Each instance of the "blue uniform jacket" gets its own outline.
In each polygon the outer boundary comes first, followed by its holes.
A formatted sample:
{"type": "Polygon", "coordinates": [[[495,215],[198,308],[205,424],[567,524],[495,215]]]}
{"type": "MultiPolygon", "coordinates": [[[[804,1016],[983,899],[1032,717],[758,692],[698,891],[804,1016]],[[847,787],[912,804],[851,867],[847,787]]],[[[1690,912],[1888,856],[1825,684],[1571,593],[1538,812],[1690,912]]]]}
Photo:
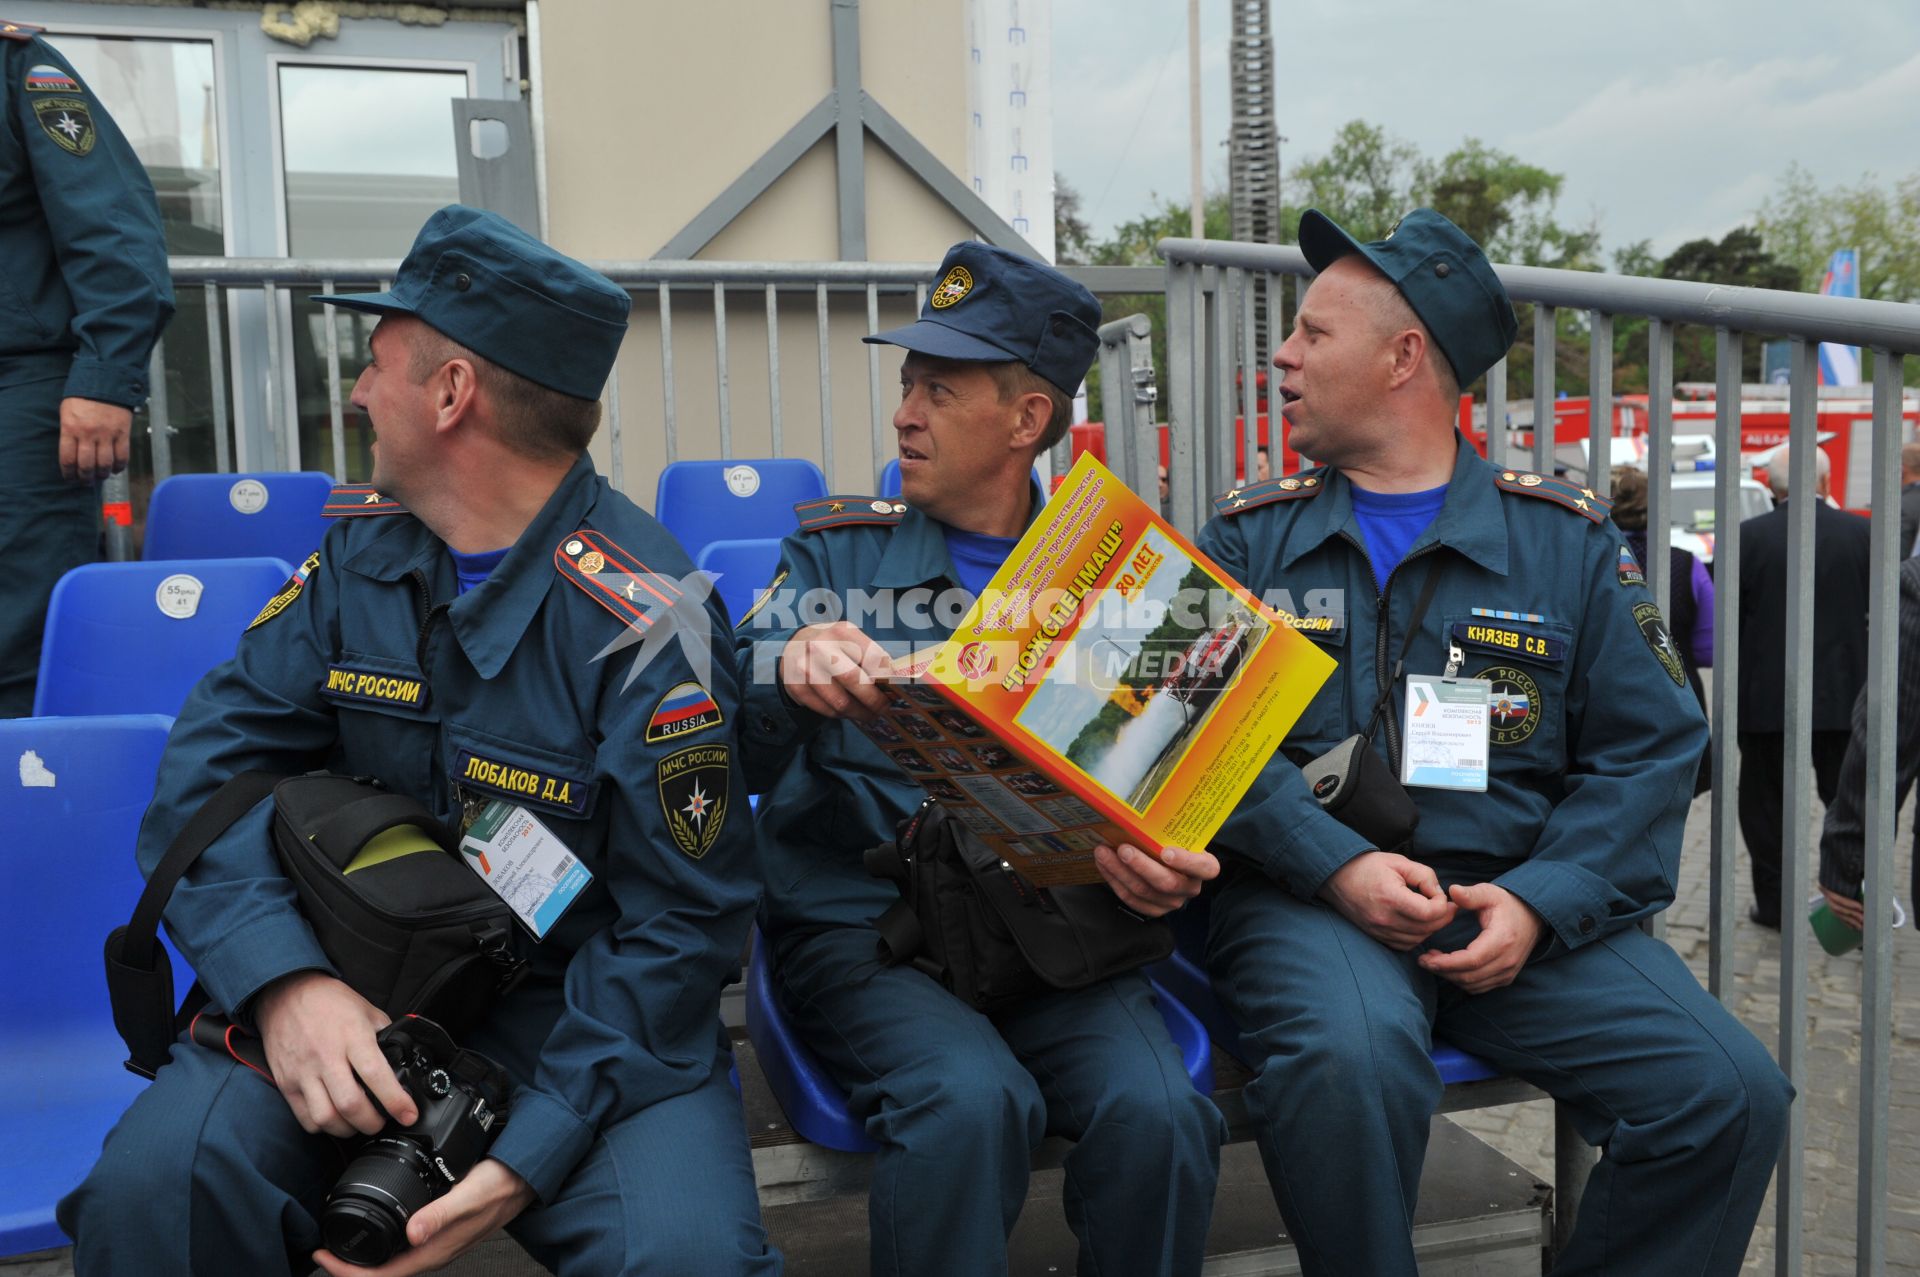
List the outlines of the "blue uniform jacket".
{"type": "MultiPolygon", "coordinates": [[[[971,601],[952,566],[941,524],[917,510],[863,497],[835,497],[802,508],[845,507],[845,523],[827,516],[785,540],[771,598],[742,620],[737,632],[744,703],[740,735],[749,781],[762,794],[759,819],[760,851],[766,890],[761,923],[775,942],[830,928],[867,925],[900,897],[896,887],[865,872],[863,850],[893,837],[897,825],[927,794],[861,730],[848,721],[824,719],[788,701],[777,679],[777,654],[800,626],[828,619],[849,619],[895,655],[947,639],[971,601]],[[844,608],[851,595],[853,613],[827,616],[815,606],[833,598],[844,608]]],[[[1031,511],[1044,503],[1035,485],[1031,511]]]]}
{"type": "MultiPolygon", "coordinates": [[[[1214,844],[1256,863],[1306,900],[1367,843],[1320,809],[1295,767],[1361,729],[1400,650],[1426,572],[1444,573],[1405,663],[1409,673],[1443,674],[1452,642],[1462,653],[1459,675],[1493,681],[1491,771],[1487,793],[1411,787],[1421,817],[1410,855],[1458,876],[1493,879],[1544,917],[1553,937],[1547,953],[1575,948],[1661,910],[1673,899],[1684,820],[1707,729],[1639,570],[1598,498],[1562,482],[1493,468],[1462,440],[1442,510],[1379,591],[1352,511],[1350,483],[1333,469],[1263,483],[1223,497],[1197,544],[1253,592],[1301,616],[1300,628],[1340,662],[1214,844]]],[[[1397,769],[1406,690],[1397,681],[1374,746],[1397,769]]]]}
{"type": "MultiPolygon", "coordinates": [[[[549,1200],[602,1128],[660,1099],[695,1090],[712,1071],[720,986],[736,966],[756,898],[750,813],[725,725],[738,713],[730,637],[717,607],[707,607],[710,709],[685,689],[697,676],[677,638],[663,646],[630,685],[634,647],[600,654],[625,631],[625,624],[558,569],[579,529],[594,529],[655,573],[679,579],[692,570],[681,548],[654,520],[608,486],[583,456],[490,578],[460,597],[445,544],[406,512],[342,520],[329,530],[296,596],[247,631],[234,659],[214,670],[192,693],[172,732],[138,846],[143,871],[150,872],[181,825],[227,777],[252,768],[293,774],[316,768],[377,777],[451,821],[460,815],[456,778],[471,796],[511,795],[568,845],[595,880],[541,943],[518,934],[538,980],[564,983],[564,1009],[540,1048],[537,1075],[516,1095],[510,1120],[491,1151],[549,1200]],[[666,793],[680,810],[684,784],[669,785],[663,763],[705,765],[705,811],[670,829],[666,793]]],[[[269,847],[265,802],[212,846],[177,889],[166,915],[169,930],[217,1004],[240,1011],[266,983],[294,971],[329,968],[269,847]]],[[[510,1017],[517,993],[495,1013],[510,1017]]]]}
{"type": "Polygon", "coordinates": [[[107,112],[62,56],[22,25],[9,34],[0,22],[0,94],[4,94],[5,117],[0,142],[0,388],[64,375],[64,395],[136,407],[148,397],[148,356],[175,309],[156,195],[144,168],[107,112]]]}

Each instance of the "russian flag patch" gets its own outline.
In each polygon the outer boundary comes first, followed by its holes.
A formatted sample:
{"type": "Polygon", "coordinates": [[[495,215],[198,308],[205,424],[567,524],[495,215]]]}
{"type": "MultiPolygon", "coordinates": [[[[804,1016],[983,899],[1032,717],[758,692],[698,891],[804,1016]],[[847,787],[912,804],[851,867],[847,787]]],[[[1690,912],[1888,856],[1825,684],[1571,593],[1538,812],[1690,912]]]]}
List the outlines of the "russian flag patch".
{"type": "Polygon", "coordinates": [[[49,64],[41,64],[30,68],[25,80],[25,88],[29,91],[41,91],[80,92],[81,88],[77,81],[60,68],[49,64]]]}
{"type": "Polygon", "coordinates": [[[708,691],[697,682],[687,681],[679,684],[669,690],[655,708],[646,728],[645,739],[649,744],[673,740],[721,724],[724,720],[721,710],[708,691]]]}

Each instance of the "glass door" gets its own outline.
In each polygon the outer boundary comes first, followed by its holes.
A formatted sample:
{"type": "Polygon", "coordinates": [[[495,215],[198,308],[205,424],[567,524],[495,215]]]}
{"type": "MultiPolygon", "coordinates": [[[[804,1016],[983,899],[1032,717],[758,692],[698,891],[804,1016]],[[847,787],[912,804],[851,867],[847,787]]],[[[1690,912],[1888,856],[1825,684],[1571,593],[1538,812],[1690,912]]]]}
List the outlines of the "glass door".
{"type": "MultiPolygon", "coordinates": [[[[346,63],[280,59],[277,66],[277,107],[282,213],[287,255],[299,259],[402,258],[428,215],[459,197],[451,101],[472,95],[473,68],[365,61],[346,63]]],[[[338,449],[332,432],[332,399],[328,388],[327,325],[333,323],[339,355],[337,394],[343,406],[368,355],[367,342],[377,317],[313,303],[304,287],[289,297],[292,367],[290,408],[301,467],[323,469],[344,480],[364,480],[371,473],[370,435],[364,418],[345,405],[338,449]]],[[[341,279],[335,285],[343,291],[367,291],[388,281],[341,279]]]]}

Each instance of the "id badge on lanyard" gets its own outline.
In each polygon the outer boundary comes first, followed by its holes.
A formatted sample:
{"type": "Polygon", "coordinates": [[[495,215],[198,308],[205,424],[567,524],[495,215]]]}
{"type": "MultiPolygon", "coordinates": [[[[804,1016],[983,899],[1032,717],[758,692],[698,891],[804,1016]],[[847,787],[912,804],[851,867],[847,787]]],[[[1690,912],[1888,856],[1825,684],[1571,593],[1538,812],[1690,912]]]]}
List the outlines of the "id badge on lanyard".
{"type": "Polygon", "coordinates": [[[1401,783],[1411,786],[1483,792],[1489,787],[1491,680],[1454,677],[1463,658],[1459,646],[1450,644],[1447,671],[1439,675],[1407,675],[1401,783]]]}
{"type": "Polygon", "coordinates": [[[592,876],[557,836],[522,806],[500,799],[489,800],[469,824],[461,839],[462,860],[503,900],[535,939],[543,939],[556,921],[592,881],[592,876]]]}

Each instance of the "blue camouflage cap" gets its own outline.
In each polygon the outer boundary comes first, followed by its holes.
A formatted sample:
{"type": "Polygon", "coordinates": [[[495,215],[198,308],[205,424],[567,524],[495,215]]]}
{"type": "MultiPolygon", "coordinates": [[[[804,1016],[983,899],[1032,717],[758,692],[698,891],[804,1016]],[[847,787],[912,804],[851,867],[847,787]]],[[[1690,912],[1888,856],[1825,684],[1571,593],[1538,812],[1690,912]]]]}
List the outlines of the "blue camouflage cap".
{"type": "Polygon", "coordinates": [[[369,313],[412,315],[487,360],[540,385],[581,399],[597,399],[604,387],[625,333],[631,302],[626,292],[601,274],[547,246],[496,213],[451,204],[430,216],[401,264],[389,292],[315,296],[312,300],[369,313]]]}
{"type": "Polygon", "coordinates": [[[1017,361],[1071,396],[1085,377],[1098,348],[1099,303],[1087,289],[1045,264],[987,244],[969,241],[954,245],[942,260],[939,277],[915,323],[864,337],[866,343],[889,344],[941,358],[986,362],[1017,361]]]}
{"type": "Polygon", "coordinates": [[[1318,210],[1308,210],[1300,219],[1297,239],[1308,262],[1317,273],[1349,253],[1358,253],[1386,275],[1414,310],[1449,363],[1463,388],[1505,355],[1517,334],[1517,322],[1509,296],[1478,245],[1445,216],[1429,208],[1418,208],[1403,216],[1382,240],[1362,244],[1318,210]]]}

